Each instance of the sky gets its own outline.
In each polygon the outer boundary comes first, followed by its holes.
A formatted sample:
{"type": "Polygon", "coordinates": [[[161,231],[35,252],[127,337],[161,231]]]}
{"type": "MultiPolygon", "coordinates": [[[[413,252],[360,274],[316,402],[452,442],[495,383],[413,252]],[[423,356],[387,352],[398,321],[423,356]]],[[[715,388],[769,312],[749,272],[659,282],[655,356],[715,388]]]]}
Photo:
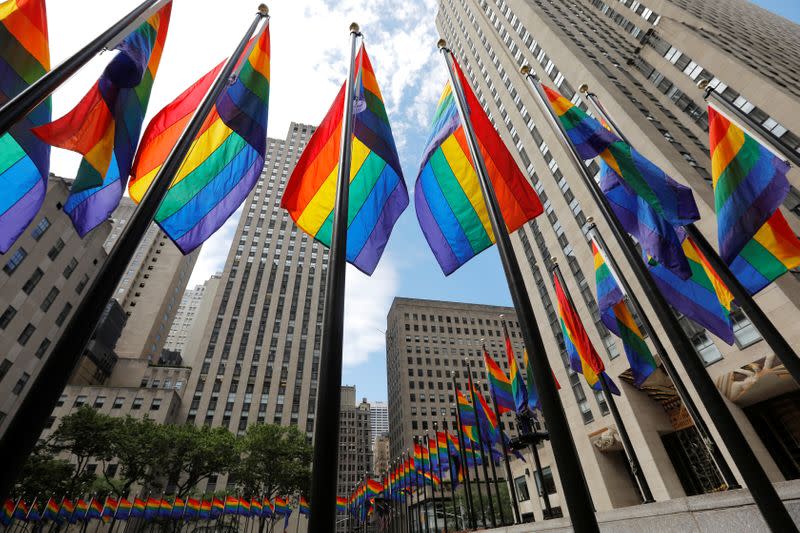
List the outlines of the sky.
{"type": "MultiPolygon", "coordinates": [[[[495,247],[487,250],[447,278],[442,274],[418,226],[413,205],[413,189],[432,114],[446,78],[444,63],[436,48],[438,36],[434,25],[437,0],[340,0],[282,0],[269,4],[271,40],[271,83],[268,136],[284,140],[291,121],[317,125],[326,113],[346,75],[350,22],[359,22],[387,108],[412,204],[399,219],[378,269],[370,278],[351,267],[347,268],[343,383],[356,385],[358,399],[387,400],[385,340],[386,316],[395,296],[436,299],[498,305],[512,305],[495,247]]],[[[253,19],[257,2],[250,0],[175,0],[168,38],[145,121],[231,52],[253,19]]],[[[134,7],[139,0],[82,0],[78,3],[59,0],[47,2],[52,63],[59,63],[134,7]]],[[[204,246],[189,283],[190,288],[222,270],[239,217],[238,211],[204,246]]],[[[111,55],[102,53],[58,90],[53,99],[53,117],[59,117],[71,109],[94,83],[111,55]]],[[[54,148],[51,171],[66,177],[74,177],[81,156],[54,148]]],[[[800,23],[799,0],[760,0],[755,3],[800,23]]]]}

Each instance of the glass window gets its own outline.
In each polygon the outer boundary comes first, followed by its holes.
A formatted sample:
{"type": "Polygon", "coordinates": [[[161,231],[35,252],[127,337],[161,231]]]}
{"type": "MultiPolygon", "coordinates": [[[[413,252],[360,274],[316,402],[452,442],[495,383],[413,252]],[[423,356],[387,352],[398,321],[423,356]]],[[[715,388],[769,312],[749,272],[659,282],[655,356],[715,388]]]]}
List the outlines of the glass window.
{"type": "Polygon", "coordinates": [[[61,326],[66,319],[70,312],[71,312],[72,306],[68,301],[62,309],[62,310],[56,318],[55,323],[57,326],[61,326]]]}
{"type": "Polygon", "coordinates": [[[60,253],[63,249],[65,245],[63,239],[59,238],[53,246],[48,252],[48,256],[51,260],[55,260],[60,253]]]}
{"type": "Polygon", "coordinates": [[[57,297],[60,292],[58,288],[52,287],[48,294],[43,301],[40,307],[44,312],[48,311],[54,301],[57,297]]]}
{"type": "Polygon", "coordinates": [[[739,348],[745,348],[761,340],[762,338],[759,332],[741,309],[737,308],[731,312],[730,316],[732,321],[734,334],[736,343],[739,348]]]}
{"type": "Polygon", "coordinates": [[[548,495],[556,493],[556,488],[553,477],[552,472],[550,466],[542,468],[542,475],[540,479],[539,472],[535,472],[535,477],[537,489],[537,494],[543,494],[542,487],[546,490],[548,495]],[[544,483],[542,483],[542,478],[544,479],[544,483]]]}
{"type": "Polygon", "coordinates": [[[698,354],[703,361],[705,365],[709,365],[722,359],[722,355],[718,348],[708,336],[705,331],[699,332],[692,338],[692,342],[698,354]]]}
{"type": "Polygon", "coordinates": [[[112,409],[118,409],[122,407],[124,403],[125,399],[125,398],[121,396],[117,396],[114,400],[114,401],[112,405],[112,409]]]}
{"type": "Polygon", "coordinates": [[[41,269],[37,267],[34,271],[30,277],[25,283],[22,288],[23,292],[29,295],[33,290],[42,278],[44,273],[41,269]]]}
{"type": "Polygon", "coordinates": [[[78,260],[77,259],[73,257],[65,268],[63,272],[63,274],[64,278],[69,279],[72,274],[76,268],[78,264],[78,260]]]}
{"type": "Polygon", "coordinates": [[[0,383],[8,372],[12,365],[11,361],[7,359],[4,359],[0,365],[0,383]]]}
{"type": "Polygon", "coordinates": [[[154,398],[152,401],[150,408],[151,411],[159,410],[161,405],[161,401],[163,401],[159,398],[154,398]]]}
{"type": "Polygon", "coordinates": [[[35,353],[36,358],[42,358],[43,356],[47,351],[51,343],[50,339],[46,338],[40,343],[40,344],[35,353]]]}
{"type": "Polygon", "coordinates": [[[3,271],[10,275],[15,271],[25,258],[28,255],[24,248],[19,248],[10,258],[3,268],[3,271]]]}
{"type": "Polygon", "coordinates": [[[32,229],[31,234],[34,240],[39,241],[42,236],[47,230],[51,225],[49,220],[45,217],[43,217],[36,226],[32,229]]]}
{"type": "Polygon", "coordinates": [[[143,398],[141,397],[135,397],[133,401],[132,406],[132,410],[139,410],[141,407],[143,403],[143,398]]]}
{"type": "Polygon", "coordinates": [[[525,476],[521,476],[514,479],[517,496],[519,502],[522,502],[530,500],[530,497],[526,480],[525,476]]]}
{"type": "Polygon", "coordinates": [[[29,323],[20,334],[17,340],[20,345],[25,346],[30,338],[34,333],[36,328],[31,324],[29,323]]]}
{"type": "Polygon", "coordinates": [[[87,396],[85,395],[81,395],[77,396],[72,406],[77,408],[81,407],[86,404],[87,396]]]}
{"type": "Polygon", "coordinates": [[[11,392],[17,395],[21,393],[30,377],[29,373],[23,373],[19,380],[17,382],[11,392]]]}
{"type": "Polygon", "coordinates": [[[9,324],[15,315],[16,315],[17,311],[14,307],[9,305],[0,317],[0,329],[5,329],[9,324]]]}

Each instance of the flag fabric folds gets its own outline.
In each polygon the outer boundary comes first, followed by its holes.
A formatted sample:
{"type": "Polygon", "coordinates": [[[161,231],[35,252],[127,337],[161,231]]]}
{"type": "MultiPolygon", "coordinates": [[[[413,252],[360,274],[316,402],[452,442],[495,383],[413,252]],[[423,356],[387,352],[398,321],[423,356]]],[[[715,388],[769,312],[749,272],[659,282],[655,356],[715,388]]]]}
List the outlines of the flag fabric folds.
{"type": "MultiPolygon", "coordinates": [[[[414,190],[416,214],[423,233],[445,275],[449,275],[476,255],[494,244],[494,236],[474,165],[468,149],[464,128],[458,113],[452,88],[449,83],[443,91],[432,121],[432,129],[426,144],[414,190]]],[[[525,223],[542,213],[541,203],[480,105],[453,56],[453,63],[459,83],[465,96],[470,120],[508,231],[514,232],[525,223]]]]}
{"type": "MultiPolygon", "coordinates": [[[[0,199],[0,253],[6,253],[35,216],[41,207],[46,193],[49,170],[50,147],[30,132],[32,128],[49,122],[51,118],[51,102],[49,98],[0,137],[0,190],[4,191],[0,199]]],[[[50,60],[45,0],[0,0],[0,106],[4,105],[47,72],[50,67],[50,60]]]]}
{"type": "Polygon", "coordinates": [[[511,383],[497,362],[492,359],[484,345],[484,360],[488,375],[491,392],[497,404],[498,411],[501,415],[507,412],[516,412],[516,405],[511,383]]]}
{"type": "Polygon", "coordinates": [[[77,232],[82,237],[108,218],[120,201],[129,175],[138,143],[153,84],[160,62],[168,30],[172,6],[170,1],[125,38],[117,47],[118,53],[109,63],[96,83],[74,109],[62,118],[33,130],[40,138],[52,145],[83,154],[76,178],[63,211],[70,217],[77,232]]]}
{"type": "MultiPolygon", "coordinates": [[[[346,260],[368,275],[373,273],[384,250],[396,221],[408,205],[409,199],[388,117],[374,71],[363,44],[357,56],[354,84],[354,108],[347,230],[346,260]]],[[[344,114],[345,87],[344,83],[329,111],[304,150],[286,186],[281,204],[301,229],[326,246],[330,246],[333,228],[333,215],[344,114]]]]}
{"type": "Polygon", "coordinates": [[[554,272],[553,279],[554,286],[557,297],[558,309],[561,327],[571,368],[576,372],[583,374],[588,384],[595,390],[602,390],[599,376],[604,375],[607,384],[612,393],[619,395],[620,393],[613,381],[604,372],[605,368],[602,360],[592,344],[576,310],[572,306],[557,276],[554,272]]]}
{"type": "Polygon", "coordinates": [[[715,207],[717,218],[720,255],[729,265],[745,246],[776,211],[788,193],[789,185],[786,175],[789,169],[789,164],[776,156],[710,105],[708,109],[710,146],[715,207]]]}
{"type": "Polygon", "coordinates": [[[310,515],[310,506],[306,498],[302,496],[299,499],[299,513],[305,515],[310,515]]]}
{"type": "Polygon", "coordinates": [[[682,245],[692,271],[690,278],[682,280],[668,269],[650,260],[649,269],[654,281],[663,295],[674,308],[730,345],[734,343],[734,338],[730,314],[733,297],[722,281],[690,238],[686,238],[682,245]]]}
{"type": "Polygon", "coordinates": [[[520,372],[518,366],[511,342],[506,323],[503,320],[503,326],[505,341],[505,345],[509,368],[509,379],[512,390],[516,412],[521,414],[527,409],[528,397],[528,393],[524,378],[520,372]]]}
{"type": "MultiPolygon", "coordinates": [[[[248,56],[240,61],[241,69],[237,78],[218,98],[186,156],[155,216],[156,222],[184,254],[190,253],[221,227],[245,199],[258,180],[264,165],[270,80],[270,48],[269,27],[265,27],[248,56]]],[[[132,199],[139,202],[157,174],[170,151],[221,69],[221,64],[199,80],[158,113],[147,126],[132,171],[129,192],[132,199]]]]}
{"type": "Polygon", "coordinates": [[[601,251],[594,241],[592,242],[597,293],[597,298],[602,322],[609,330],[622,340],[624,350],[631,368],[635,386],[639,388],[643,383],[656,369],[655,360],[624,299],[623,293],[605,261],[601,251]]]}
{"type": "Polygon", "coordinates": [[[550,104],[577,150],[580,157],[587,160],[600,156],[620,178],[620,182],[632,193],[645,200],[657,215],[673,226],[681,226],[699,219],[700,217],[691,189],[678,183],[607,129],[599,122],[557,92],[543,85],[550,104]]]}

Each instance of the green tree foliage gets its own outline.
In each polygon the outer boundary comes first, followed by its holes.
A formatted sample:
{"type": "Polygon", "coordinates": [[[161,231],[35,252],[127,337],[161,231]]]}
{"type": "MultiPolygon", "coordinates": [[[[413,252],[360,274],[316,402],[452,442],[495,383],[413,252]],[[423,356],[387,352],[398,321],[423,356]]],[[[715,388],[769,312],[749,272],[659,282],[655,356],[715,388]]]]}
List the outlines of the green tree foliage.
{"type": "Polygon", "coordinates": [[[155,485],[160,475],[159,468],[162,456],[166,453],[168,445],[167,433],[172,426],[162,426],[147,418],[140,420],[129,417],[116,420],[112,434],[110,455],[116,459],[119,465],[117,473],[118,479],[112,480],[104,473],[105,480],[117,495],[123,496],[129,494],[132,486],[138,484],[149,486],[155,485]]]}
{"type": "Polygon", "coordinates": [[[95,478],[93,474],[86,473],[80,476],[75,477],[75,465],[69,461],[52,457],[48,450],[39,446],[28,459],[23,467],[22,473],[15,486],[15,495],[31,500],[36,496],[68,494],[75,488],[76,492],[87,492],[95,478]]]}
{"type": "Polygon", "coordinates": [[[300,493],[307,493],[310,483],[310,469],[313,451],[304,433],[294,426],[270,425],[251,425],[239,443],[240,460],[232,472],[244,495],[264,495],[271,498],[277,495],[300,493]]]}

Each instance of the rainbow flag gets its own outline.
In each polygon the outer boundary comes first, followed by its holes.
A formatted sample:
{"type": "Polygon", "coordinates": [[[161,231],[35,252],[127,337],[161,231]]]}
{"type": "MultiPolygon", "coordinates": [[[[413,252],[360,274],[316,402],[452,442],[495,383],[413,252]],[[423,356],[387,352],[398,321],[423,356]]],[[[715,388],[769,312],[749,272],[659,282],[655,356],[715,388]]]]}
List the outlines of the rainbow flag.
{"type": "Polygon", "coordinates": [[[225,513],[225,504],[220,498],[214,497],[211,503],[211,518],[215,519],[225,513]]]}
{"type": "MultiPolygon", "coordinates": [[[[474,165],[466,141],[465,133],[449,83],[442,93],[432,121],[432,130],[427,141],[414,191],[416,215],[423,232],[445,275],[449,275],[476,255],[494,244],[494,236],[474,165]]],[[[540,201],[492,125],[474,94],[453,56],[453,63],[467,103],[470,120],[508,231],[513,232],[543,211],[540,201]]]]}
{"type": "Polygon", "coordinates": [[[472,384],[472,389],[477,402],[476,409],[482,433],[483,434],[482,445],[490,448],[495,443],[499,442],[499,424],[498,419],[493,409],[489,407],[488,403],[479,389],[472,384]]]}
{"type": "Polygon", "coordinates": [[[186,502],[186,511],[184,514],[184,518],[189,519],[195,519],[199,516],[201,508],[201,502],[194,498],[188,498],[186,502]]]}
{"type": "Polygon", "coordinates": [[[177,497],[175,497],[173,502],[172,502],[170,515],[169,516],[174,519],[179,519],[185,516],[186,507],[186,503],[184,499],[177,497]]]}
{"type": "Polygon", "coordinates": [[[133,508],[133,504],[129,500],[125,498],[120,498],[116,511],[115,518],[117,520],[125,520],[129,519],[132,515],[133,508]]]}
{"type": "Polygon", "coordinates": [[[250,505],[251,512],[253,516],[261,517],[263,514],[263,506],[258,498],[251,498],[250,505]]]}
{"type": "Polygon", "coordinates": [[[251,515],[251,509],[249,500],[246,498],[240,498],[240,502],[238,512],[239,515],[247,517],[251,515]]]}
{"type": "Polygon", "coordinates": [[[336,505],[337,513],[346,513],[347,511],[347,498],[343,497],[337,496],[336,501],[336,505]]]}
{"type": "MultiPolygon", "coordinates": [[[[49,171],[50,147],[30,133],[32,128],[51,121],[51,101],[49,97],[22,120],[11,127],[8,132],[0,136],[0,188],[3,192],[0,202],[0,253],[6,253],[35,216],[41,207],[46,193],[49,171]]],[[[47,72],[50,66],[47,22],[45,0],[7,0],[0,2],[0,106],[4,105],[47,72]]]]}
{"type": "Polygon", "coordinates": [[[692,276],[684,281],[668,269],[651,260],[649,269],[654,281],[665,298],[674,308],[730,345],[735,342],[730,315],[732,295],[691,239],[686,238],[682,245],[692,271],[692,276]]]}
{"type": "Polygon", "coordinates": [[[462,428],[467,432],[467,426],[474,426],[476,422],[475,412],[471,402],[466,398],[460,390],[456,389],[457,399],[457,404],[460,415],[462,428]]]}
{"type": "Polygon", "coordinates": [[[90,502],[88,508],[86,515],[86,520],[101,519],[103,512],[104,504],[98,499],[93,497],[90,502]]]}
{"type": "Polygon", "coordinates": [[[199,511],[199,518],[203,520],[207,520],[211,519],[212,515],[212,501],[208,499],[208,501],[203,498],[201,501],[199,511]]]}
{"type": "Polygon", "coordinates": [[[515,409],[517,413],[523,413],[527,408],[528,397],[527,390],[524,379],[519,370],[513,349],[505,320],[503,320],[503,326],[505,341],[506,353],[508,361],[510,374],[509,379],[511,385],[513,398],[514,398],[515,409]]]}
{"type": "Polygon", "coordinates": [[[591,241],[593,253],[598,303],[602,321],[607,328],[622,340],[624,350],[631,368],[635,387],[640,388],[643,383],[656,369],[656,364],[654,358],[625,301],[623,293],[595,242],[591,241]]]}
{"type": "Polygon", "coordinates": [[[0,522],[3,526],[7,527],[13,522],[14,518],[14,514],[17,504],[11,499],[6,499],[3,505],[2,512],[0,515],[0,522]]]}
{"type": "MultiPolygon", "coordinates": [[[[258,180],[264,165],[270,80],[270,39],[268,26],[258,39],[235,82],[221,94],[184,160],[155,216],[156,222],[185,255],[190,253],[221,227],[242,203],[258,180]]],[[[159,171],[167,156],[222,67],[219,65],[190,87],[157,114],[147,126],[131,172],[130,197],[138,203],[159,171]]]]}
{"type": "MultiPolygon", "coordinates": [[[[352,155],[348,206],[347,261],[370,276],[375,270],[397,220],[408,205],[409,199],[387,114],[373,68],[363,44],[356,59],[357,70],[354,84],[355,104],[353,123],[352,155]]],[[[325,245],[330,246],[333,224],[333,213],[344,110],[345,88],[343,84],[327,115],[308,143],[287,184],[281,203],[301,229],[325,245]]]]}
{"type": "Polygon", "coordinates": [[[560,323],[568,356],[569,356],[571,368],[575,371],[583,374],[588,384],[595,390],[601,390],[600,376],[604,375],[606,383],[613,394],[620,395],[619,391],[611,378],[604,374],[605,367],[603,362],[593,346],[577,312],[572,306],[558,278],[554,272],[553,281],[557,297],[560,323]]]}
{"type": "Polygon", "coordinates": [[[60,504],[52,497],[47,500],[44,512],[42,516],[43,520],[57,521],[59,518],[60,504]]]}
{"type": "Polygon", "coordinates": [[[159,66],[168,31],[172,5],[170,1],[131,33],[117,46],[118,54],[111,60],[98,80],[76,107],[65,116],[51,123],[35,128],[34,133],[47,143],[83,154],[76,179],[63,211],[70,217],[77,232],[82,237],[108,218],[120,201],[130,172],[155,77],[159,66]]]}
{"type": "Polygon", "coordinates": [[[166,499],[162,498],[159,505],[158,510],[158,516],[161,517],[168,518],[172,516],[173,507],[171,503],[166,499]]]}
{"type": "Polygon", "coordinates": [[[224,504],[224,514],[230,514],[234,515],[238,513],[239,506],[240,502],[239,498],[231,496],[226,496],[224,504]]]}
{"type": "Polygon", "coordinates": [[[18,501],[13,513],[13,518],[16,520],[26,520],[28,515],[29,509],[27,505],[24,500],[20,498],[18,501]]]}
{"type": "Polygon", "coordinates": [[[490,387],[491,392],[496,402],[498,410],[501,415],[506,412],[516,412],[516,407],[515,398],[512,389],[512,385],[509,379],[504,373],[498,363],[493,360],[484,346],[484,360],[489,379],[490,387]]]}
{"type": "Polygon", "coordinates": [[[70,523],[74,523],[74,519],[75,507],[74,503],[68,498],[64,498],[61,504],[59,512],[59,518],[62,520],[66,520],[70,522],[70,523]]]}
{"type": "Polygon", "coordinates": [[[75,511],[70,521],[71,523],[75,523],[79,520],[86,520],[87,518],[89,507],[89,503],[80,497],[76,502],[75,511]]]}
{"type": "Polygon", "coordinates": [[[720,255],[729,265],[779,207],[788,193],[790,187],[786,175],[789,169],[789,164],[776,156],[710,105],[708,110],[710,145],[712,165],[712,180],[717,218],[720,255]]]}
{"type": "Polygon", "coordinates": [[[289,507],[286,499],[281,497],[274,497],[274,514],[278,516],[283,515],[287,515],[291,514],[291,510],[289,507]]]}
{"type": "Polygon", "coordinates": [[[299,513],[305,515],[309,516],[311,511],[310,508],[309,504],[306,498],[302,496],[300,496],[299,501],[299,513]]]}
{"type": "Polygon", "coordinates": [[[600,159],[600,186],[616,217],[625,230],[636,238],[645,252],[684,280],[691,275],[691,270],[681,246],[682,239],[676,228],[656,213],[654,209],[641,197],[629,191],[615,171],[600,159]]]}
{"type": "Polygon", "coordinates": [[[577,150],[580,157],[586,161],[599,156],[614,170],[630,193],[638,196],[648,203],[658,216],[674,226],[681,226],[692,222],[700,218],[691,189],[675,181],[660,169],[629,146],[601,124],[557,92],[543,85],[550,104],[577,150]]]}
{"type": "Polygon", "coordinates": [[[107,523],[111,521],[114,517],[116,512],[118,503],[116,499],[107,496],[103,505],[102,512],[102,520],[107,523]]]}
{"type": "Polygon", "coordinates": [[[26,519],[27,522],[41,522],[41,515],[39,511],[39,505],[36,498],[35,498],[29,509],[26,519]]]}
{"type": "Polygon", "coordinates": [[[148,497],[146,502],[144,514],[145,519],[149,520],[155,517],[158,513],[161,504],[161,500],[159,499],[148,497]]]}
{"type": "Polygon", "coordinates": [[[265,497],[263,501],[263,515],[266,517],[272,517],[274,513],[274,505],[269,499],[265,497]]]}
{"type": "Polygon", "coordinates": [[[137,518],[144,517],[146,512],[146,505],[145,501],[137,497],[135,497],[133,502],[133,506],[130,515],[131,518],[137,518]]]}

